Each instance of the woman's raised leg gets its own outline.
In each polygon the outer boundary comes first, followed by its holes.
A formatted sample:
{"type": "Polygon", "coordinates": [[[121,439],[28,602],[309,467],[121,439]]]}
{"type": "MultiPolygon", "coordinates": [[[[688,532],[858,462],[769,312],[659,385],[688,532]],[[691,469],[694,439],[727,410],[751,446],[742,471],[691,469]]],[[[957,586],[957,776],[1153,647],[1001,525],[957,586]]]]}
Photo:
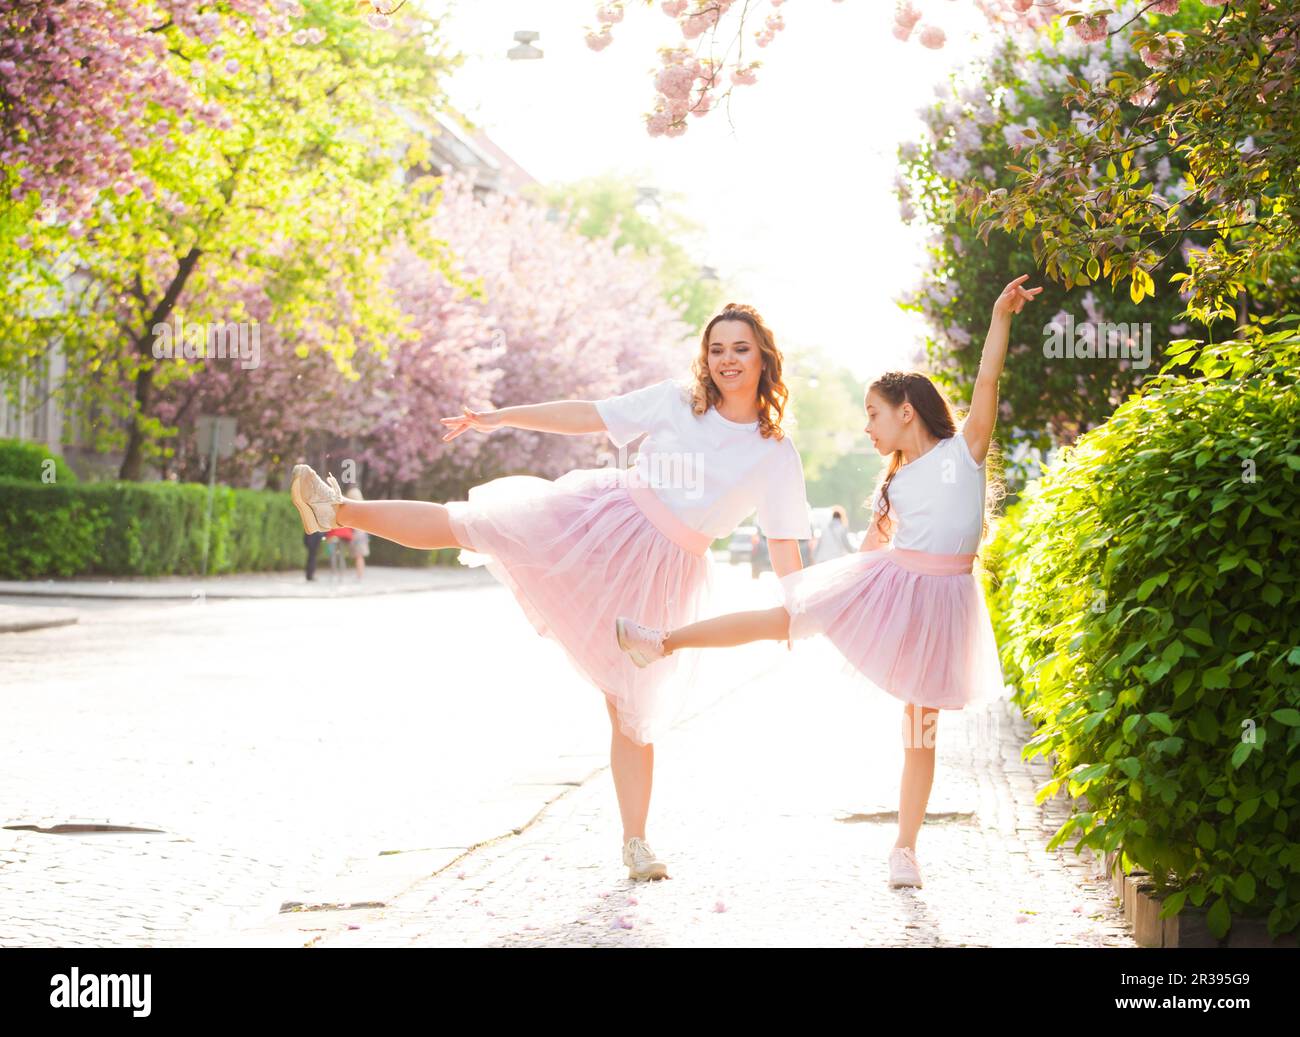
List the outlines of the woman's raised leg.
{"type": "Polygon", "coordinates": [[[772,609],[733,613],[698,622],[669,632],[664,639],[663,646],[666,653],[682,648],[719,647],[734,646],[760,640],[787,640],[789,636],[789,614],[783,606],[772,609]]]}
{"type": "Polygon", "coordinates": [[[448,509],[441,503],[401,500],[382,500],[378,501],[350,501],[336,505],[336,516],[340,525],[362,530],[408,547],[425,550],[467,547],[456,540],[450,525],[448,509]]]}

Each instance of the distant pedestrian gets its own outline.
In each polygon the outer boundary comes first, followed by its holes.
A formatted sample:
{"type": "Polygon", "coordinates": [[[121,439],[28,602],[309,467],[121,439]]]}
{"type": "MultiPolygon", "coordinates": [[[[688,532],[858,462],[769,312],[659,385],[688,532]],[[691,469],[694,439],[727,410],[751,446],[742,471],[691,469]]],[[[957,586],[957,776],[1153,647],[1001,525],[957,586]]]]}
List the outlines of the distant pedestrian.
{"type": "MultiPolygon", "coordinates": [[[[350,553],[355,563],[358,580],[364,579],[365,561],[369,553],[369,534],[364,530],[353,528],[350,544],[350,553]]],[[[355,501],[364,501],[363,495],[358,487],[353,486],[348,489],[344,495],[347,499],[355,501]]]]}
{"type": "Polygon", "coordinates": [[[325,535],[322,531],[312,533],[305,533],[303,538],[307,553],[305,574],[308,581],[313,581],[315,572],[318,548],[325,535]]]}
{"type": "Polygon", "coordinates": [[[853,552],[848,536],[846,512],[842,507],[836,506],[826,527],[818,541],[814,557],[815,563],[821,563],[853,552]]]}

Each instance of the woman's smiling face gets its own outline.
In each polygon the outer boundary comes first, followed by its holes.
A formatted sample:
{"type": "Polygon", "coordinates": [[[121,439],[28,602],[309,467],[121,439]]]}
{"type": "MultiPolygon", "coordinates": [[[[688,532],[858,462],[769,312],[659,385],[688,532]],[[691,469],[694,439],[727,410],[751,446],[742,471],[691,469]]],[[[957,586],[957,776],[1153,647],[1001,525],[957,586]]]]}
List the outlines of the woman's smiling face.
{"type": "Polygon", "coordinates": [[[747,322],[740,320],[724,320],[716,322],[710,333],[708,348],[708,369],[714,383],[724,395],[744,399],[752,399],[757,396],[762,367],[761,354],[752,329],[747,322]]]}

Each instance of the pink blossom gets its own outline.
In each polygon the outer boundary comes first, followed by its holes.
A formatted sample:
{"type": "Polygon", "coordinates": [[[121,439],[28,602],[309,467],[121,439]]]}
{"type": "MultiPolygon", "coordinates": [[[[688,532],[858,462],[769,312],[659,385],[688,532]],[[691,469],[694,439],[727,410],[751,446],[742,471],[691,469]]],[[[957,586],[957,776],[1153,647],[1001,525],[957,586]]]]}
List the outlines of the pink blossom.
{"type": "Polygon", "coordinates": [[[1072,27],[1078,37],[1085,43],[1091,43],[1100,42],[1108,37],[1108,16],[1103,14],[1083,18],[1072,27]]]}
{"type": "Polygon", "coordinates": [[[946,39],[945,33],[939,26],[927,25],[920,31],[919,40],[922,45],[930,49],[940,49],[944,46],[946,39]]]}

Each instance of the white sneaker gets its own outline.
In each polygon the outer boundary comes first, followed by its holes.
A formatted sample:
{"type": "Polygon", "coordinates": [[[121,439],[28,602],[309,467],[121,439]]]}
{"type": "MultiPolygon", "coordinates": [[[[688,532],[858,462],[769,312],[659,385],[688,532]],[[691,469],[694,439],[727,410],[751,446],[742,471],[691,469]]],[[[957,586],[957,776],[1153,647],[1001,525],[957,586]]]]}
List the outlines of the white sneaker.
{"type": "Polygon", "coordinates": [[[616,634],[619,647],[628,654],[635,665],[642,668],[670,653],[664,651],[663,642],[667,632],[635,623],[626,617],[618,617],[616,621],[616,634]]]}
{"type": "Polygon", "coordinates": [[[623,863],[629,866],[629,878],[658,880],[668,877],[666,864],[659,860],[645,840],[639,837],[631,837],[623,848],[623,863]]]}
{"type": "Polygon", "coordinates": [[[920,888],[922,884],[919,866],[914,850],[908,847],[894,847],[889,856],[889,865],[890,871],[889,886],[894,887],[901,887],[908,886],[920,888]]]}
{"type": "Polygon", "coordinates": [[[294,467],[290,489],[291,497],[300,514],[306,533],[326,532],[337,526],[336,507],[344,501],[339,485],[332,475],[328,475],[328,482],[322,480],[309,465],[301,464],[294,467]]]}

